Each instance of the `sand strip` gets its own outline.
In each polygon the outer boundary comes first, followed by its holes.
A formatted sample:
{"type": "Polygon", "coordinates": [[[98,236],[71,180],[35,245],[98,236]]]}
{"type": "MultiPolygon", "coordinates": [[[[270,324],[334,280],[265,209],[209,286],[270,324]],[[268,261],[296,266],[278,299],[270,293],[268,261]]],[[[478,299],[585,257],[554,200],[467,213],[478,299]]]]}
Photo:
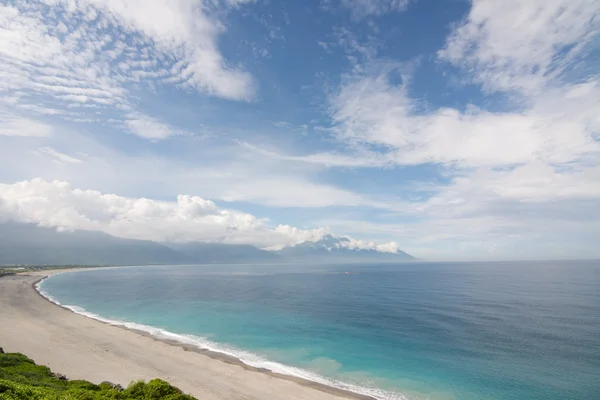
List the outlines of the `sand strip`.
{"type": "Polygon", "coordinates": [[[126,386],[133,380],[161,378],[201,400],[239,399],[252,400],[280,399],[285,400],[323,400],[346,399],[374,400],[370,397],[352,393],[310,381],[279,374],[246,365],[236,358],[172,341],[157,339],[146,333],[111,325],[85,317],[49,302],[34,289],[34,284],[45,276],[61,272],[57,270],[16,275],[0,278],[0,345],[6,352],[20,352],[70,379],[84,379],[97,383],[108,381],[126,386]]]}

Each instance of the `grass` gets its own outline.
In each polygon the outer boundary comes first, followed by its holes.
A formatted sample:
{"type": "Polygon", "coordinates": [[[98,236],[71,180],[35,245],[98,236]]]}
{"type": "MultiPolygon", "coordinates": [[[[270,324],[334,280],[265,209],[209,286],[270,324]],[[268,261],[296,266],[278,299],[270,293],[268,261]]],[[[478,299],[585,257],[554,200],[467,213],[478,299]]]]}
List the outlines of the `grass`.
{"type": "Polygon", "coordinates": [[[36,365],[34,361],[19,353],[0,353],[0,400],[103,400],[107,399],[120,400],[132,399],[147,400],[196,400],[191,396],[183,394],[179,389],[160,379],[154,379],[148,382],[139,381],[132,383],[126,388],[107,382],[103,382],[98,385],[84,380],[69,380],[58,374],[53,373],[48,367],[36,365]]]}

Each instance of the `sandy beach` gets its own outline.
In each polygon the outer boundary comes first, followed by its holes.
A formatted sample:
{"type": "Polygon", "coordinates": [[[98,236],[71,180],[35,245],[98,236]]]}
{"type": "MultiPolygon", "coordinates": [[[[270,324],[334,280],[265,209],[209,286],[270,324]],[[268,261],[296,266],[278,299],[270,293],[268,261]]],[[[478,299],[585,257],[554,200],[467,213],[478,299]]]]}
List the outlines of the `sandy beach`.
{"type": "Polygon", "coordinates": [[[84,379],[96,383],[107,381],[126,385],[135,380],[161,378],[201,400],[241,399],[248,400],[281,399],[314,400],[371,399],[367,396],[357,395],[309,381],[280,375],[241,364],[238,360],[222,355],[163,341],[123,328],[107,324],[79,315],[50,302],[37,293],[33,285],[45,276],[61,271],[42,271],[38,273],[22,274],[0,278],[0,346],[7,352],[20,352],[70,379],[84,379]]]}

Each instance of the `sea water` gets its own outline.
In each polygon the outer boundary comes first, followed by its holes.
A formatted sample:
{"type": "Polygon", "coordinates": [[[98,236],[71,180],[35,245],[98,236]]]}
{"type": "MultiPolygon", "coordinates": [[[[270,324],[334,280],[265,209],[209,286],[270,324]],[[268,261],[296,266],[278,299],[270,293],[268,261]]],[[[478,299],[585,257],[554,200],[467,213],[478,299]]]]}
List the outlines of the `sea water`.
{"type": "Polygon", "coordinates": [[[144,330],[159,336],[238,356],[246,363],[371,395],[383,399],[600,400],[600,261],[563,262],[462,263],[413,263],[370,265],[182,266],[112,268],[60,274],[43,281],[39,289],[55,301],[85,315],[144,330]]]}

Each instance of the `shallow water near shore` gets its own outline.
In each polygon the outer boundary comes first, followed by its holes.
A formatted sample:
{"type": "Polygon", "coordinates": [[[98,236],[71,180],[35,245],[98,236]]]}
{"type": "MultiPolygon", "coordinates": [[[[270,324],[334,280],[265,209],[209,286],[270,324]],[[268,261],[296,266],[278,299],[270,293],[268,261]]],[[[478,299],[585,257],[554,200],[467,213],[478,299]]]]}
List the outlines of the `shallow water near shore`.
{"type": "Polygon", "coordinates": [[[248,364],[387,399],[591,399],[600,398],[600,383],[597,378],[600,367],[600,261],[572,261],[566,262],[461,263],[414,263],[373,265],[189,266],[111,268],[59,274],[43,281],[39,289],[57,302],[85,315],[120,323],[164,337],[237,356],[248,364]]]}

